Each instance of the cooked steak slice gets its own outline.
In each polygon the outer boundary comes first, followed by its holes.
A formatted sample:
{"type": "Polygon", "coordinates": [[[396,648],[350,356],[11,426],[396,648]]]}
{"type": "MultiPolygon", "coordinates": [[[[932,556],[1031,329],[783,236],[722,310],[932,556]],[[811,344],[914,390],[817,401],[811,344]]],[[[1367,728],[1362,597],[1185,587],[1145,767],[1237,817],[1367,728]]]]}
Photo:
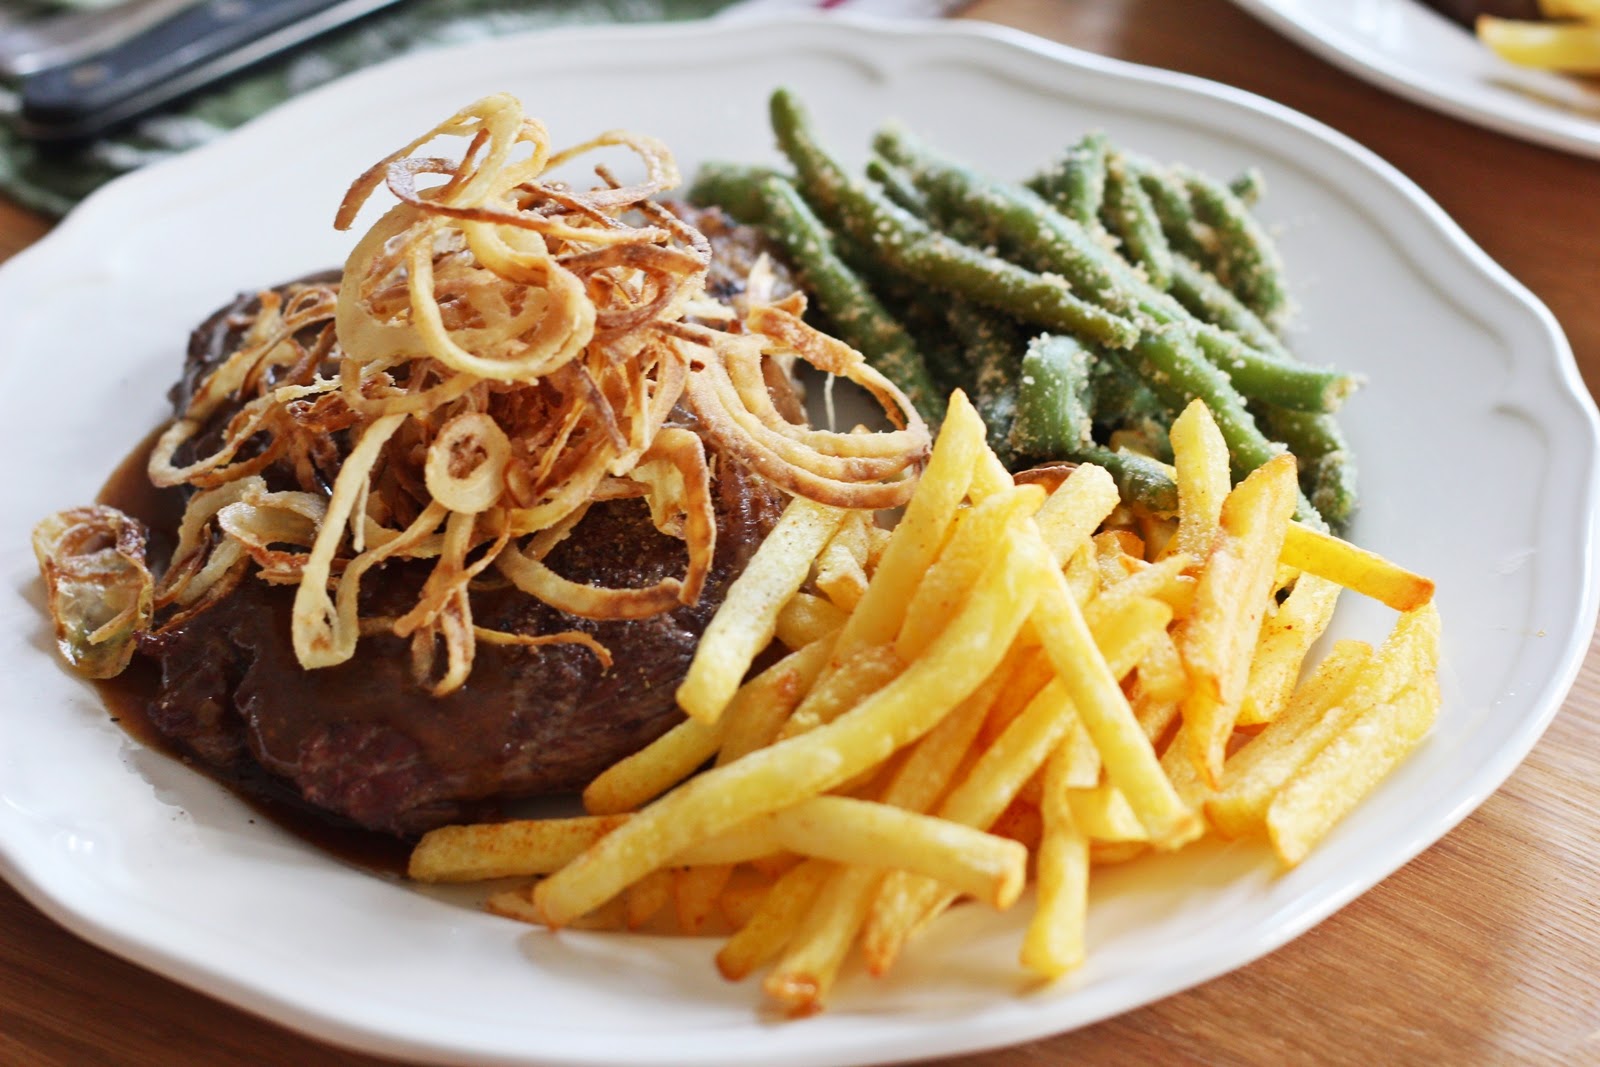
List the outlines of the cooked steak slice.
{"type": "MultiPolygon", "coordinates": [[[[706,624],[781,510],[781,496],[728,456],[713,456],[718,536],[715,561],[699,602],[647,620],[599,622],[568,617],[510,586],[473,591],[474,623],[529,635],[586,630],[613,654],[609,671],[582,646],[505,647],[478,643],[470,678],[460,690],[439,699],[413,682],[408,641],[390,636],[363,636],[351,662],[305,672],[293,653],[290,619],[294,590],[248,577],[221,602],[178,628],[144,640],[140,650],[160,663],[162,681],[150,715],[154,727],[187,753],[246,787],[287,796],[359,825],[408,837],[444,823],[491,814],[503,799],[575,790],[607,766],[651,741],[681,719],[673,698],[706,624]]],[[[685,570],[684,544],[656,531],[641,500],[624,500],[598,503],[546,560],[556,572],[576,581],[608,586],[645,586],[685,570]]],[[[201,324],[191,339],[188,362],[171,395],[180,412],[205,374],[239,344],[252,299],[242,298],[201,324]]],[[[395,560],[367,574],[362,587],[362,616],[398,615],[413,605],[430,564],[395,560]]],[[[223,411],[210,424],[220,426],[232,412],[223,411]]]]}
{"type": "MultiPolygon", "coordinates": [[[[221,603],[176,630],[146,641],[142,650],[160,660],[163,683],[150,715],[156,729],[207,764],[253,787],[283,785],[310,804],[367,827],[407,836],[453,821],[492,814],[501,799],[581,789],[598,771],[646,744],[681,719],[673,698],[701,634],[732,580],[776,518],[779,504],[768,490],[724,457],[717,485],[719,539],[715,566],[698,604],[633,622],[572,619],[509,586],[472,595],[477,624],[524,633],[586,630],[611,651],[615,665],[606,671],[591,652],[574,644],[531,648],[478,645],[471,675],[462,689],[439,699],[412,681],[408,642],[391,636],[364,637],[351,662],[309,672],[298,667],[289,636],[293,589],[247,579],[221,603]]],[[[614,585],[644,585],[683,571],[683,544],[656,531],[640,501],[615,501],[596,506],[548,559],[559,574],[614,585]]],[[[412,603],[426,570],[409,562],[367,576],[362,614],[392,614],[412,603]]]]}

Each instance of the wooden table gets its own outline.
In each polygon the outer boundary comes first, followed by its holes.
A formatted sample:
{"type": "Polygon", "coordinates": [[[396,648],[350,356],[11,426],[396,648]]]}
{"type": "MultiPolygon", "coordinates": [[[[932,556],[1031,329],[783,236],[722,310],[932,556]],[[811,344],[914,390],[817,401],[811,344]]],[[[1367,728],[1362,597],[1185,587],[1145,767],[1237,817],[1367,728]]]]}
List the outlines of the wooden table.
{"type": "MultiPolygon", "coordinates": [[[[1079,1032],[1019,1048],[949,1060],[947,1067],[1172,1063],[1600,1063],[1600,690],[1600,659],[1593,647],[1575,689],[1547,736],[1501,790],[1453,833],[1387,881],[1308,934],[1256,964],[1187,993],[1079,1032]]],[[[1526,145],[1405,103],[1330,67],[1220,0],[981,0],[967,13],[1123,58],[1213,78],[1270,97],[1332,125],[1395,164],[1442,204],[1480,245],[1546,302],[1564,326],[1592,390],[1600,381],[1600,164],[1526,145]]],[[[0,885],[0,1064],[359,1065],[379,1063],[301,1038],[129,965],[74,938],[0,885]]],[[[0,255],[11,255],[46,232],[46,222],[0,203],[0,255]]]]}

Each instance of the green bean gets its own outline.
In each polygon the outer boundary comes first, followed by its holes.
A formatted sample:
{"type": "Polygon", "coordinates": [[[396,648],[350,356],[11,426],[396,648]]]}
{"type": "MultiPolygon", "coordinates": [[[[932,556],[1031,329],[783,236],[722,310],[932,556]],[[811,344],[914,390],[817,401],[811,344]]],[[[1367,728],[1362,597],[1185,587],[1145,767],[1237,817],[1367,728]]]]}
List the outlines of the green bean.
{"type": "Polygon", "coordinates": [[[917,188],[926,194],[940,221],[960,218],[985,220],[995,239],[1008,246],[1009,251],[1037,271],[1058,274],[1081,295],[1122,316],[1135,310],[1138,301],[1127,285],[1119,281],[1119,270],[1127,269],[1093,235],[1028,189],[989,178],[938,155],[904,131],[893,127],[880,131],[873,143],[890,161],[906,169],[917,188]]]}
{"type": "Polygon", "coordinates": [[[1312,504],[1335,531],[1347,528],[1357,506],[1357,475],[1354,457],[1341,428],[1333,416],[1292,411],[1263,405],[1258,410],[1260,425],[1270,437],[1286,445],[1300,464],[1299,477],[1302,488],[1312,504]]]}
{"type": "MultiPolygon", "coordinates": [[[[1134,310],[1158,325],[1193,320],[1188,312],[1103,248],[1083,228],[1050,207],[1028,190],[981,176],[970,169],[944,159],[901,129],[891,127],[879,132],[873,144],[890,162],[905,168],[940,220],[985,218],[1011,257],[1036,270],[1060,274],[1090,299],[1121,315],[1134,310]]],[[[1306,410],[1331,411],[1357,386],[1356,380],[1331,369],[1309,367],[1269,357],[1216,328],[1194,323],[1205,356],[1227,371],[1244,394],[1284,406],[1306,410]]]]}
{"type": "Polygon", "coordinates": [[[1090,352],[1073,337],[1057,334],[1043,334],[1029,342],[1022,358],[1018,379],[1016,413],[1007,438],[1013,451],[1023,457],[1048,458],[1060,456],[1093,444],[1090,352]]]}
{"type": "Polygon", "coordinates": [[[1108,142],[1103,132],[1094,131],[1085,135],[1053,166],[1030,181],[1028,187],[1067,216],[1084,226],[1091,227],[1097,222],[1106,193],[1108,142]]]}
{"type": "MultiPolygon", "coordinates": [[[[1203,357],[1190,329],[1173,323],[1145,331],[1129,356],[1139,362],[1141,375],[1169,407],[1180,411],[1195,397],[1204,401],[1229,448],[1233,481],[1237,482],[1280,452],[1260,430],[1241,397],[1223,372],[1203,357]]],[[[1296,517],[1323,526],[1321,518],[1302,492],[1296,517]]]]}
{"type": "Polygon", "coordinates": [[[1154,514],[1171,515],[1178,511],[1177,487],[1164,466],[1154,459],[1126,449],[1112,449],[1098,445],[1089,445],[1076,450],[1064,457],[1077,462],[1091,463],[1105,468],[1112,476],[1124,501],[1137,501],[1154,514]]]}
{"type": "Polygon", "coordinates": [[[886,310],[864,283],[834,252],[830,235],[789,182],[771,174],[759,182],[765,231],[782,249],[789,265],[795,270],[804,290],[811,295],[843,340],[859,350],[874,367],[896,384],[932,426],[942,421],[946,398],[933,382],[923,358],[909,334],[886,310]]]}
{"type": "Polygon", "coordinates": [[[879,185],[891,202],[924,221],[930,221],[931,209],[926,198],[899,169],[881,156],[875,156],[868,160],[866,168],[867,177],[879,185]]]}
{"type": "Polygon", "coordinates": [[[770,176],[778,176],[778,172],[769,168],[714,161],[701,165],[688,192],[689,201],[699,207],[718,206],[737,222],[749,225],[757,225],[762,221],[763,201],[759,187],[762,180],[770,176]]]}
{"type": "Polygon", "coordinates": [[[1122,159],[1149,196],[1172,249],[1204,262],[1211,258],[1206,239],[1210,234],[1200,224],[1195,214],[1188,190],[1167,170],[1141,157],[1126,155],[1122,159]]]}
{"type": "Polygon", "coordinates": [[[974,406],[984,421],[990,446],[1008,467],[1016,459],[1008,441],[1017,410],[1017,380],[1025,339],[1014,323],[1003,317],[962,301],[954,301],[947,310],[947,320],[951,331],[964,351],[973,383],[972,398],[974,406]]]}
{"type": "Polygon", "coordinates": [[[1075,296],[1061,279],[1037,274],[948,238],[889,201],[880,191],[863,183],[851,181],[840,165],[819,146],[797,101],[787,91],[779,90],[772,95],[772,122],[780,147],[795,165],[801,190],[822,216],[894,267],[929,285],[1003,311],[1043,328],[1084,334],[1110,346],[1125,347],[1135,340],[1139,329],[1132,322],[1075,296]]]}
{"type": "Polygon", "coordinates": [[[1284,361],[1294,358],[1275,333],[1225,286],[1198,263],[1186,256],[1178,255],[1174,257],[1171,295],[1197,318],[1232,333],[1264,353],[1284,361]]]}
{"type": "Polygon", "coordinates": [[[1282,264],[1273,242],[1242,201],[1222,183],[1186,168],[1179,173],[1189,192],[1197,218],[1211,227],[1216,236],[1216,260],[1218,277],[1249,307],[1271,325],[1278,325],[1289,311],[1289,300],[1283,284],[1282,264]]]}
{"type": "Polygon", "coordinates": [[[1143,269],[1145,278],[1152,287],[1165,291],[1171,283],[1173,255],[1150,197],[1136,177],[1130,174],[1121,157],[1109,161],[1101,217],[1110,231],[1121,239],[1128,259],[1143,269]]]}
{"type": "Polygon", "coordinates": [[[1127,367],[1124,360],[1104,355],[1094,361],[1092,389],[1095,425],[1109,431],[1146,422],[1152,422],[1162,426],[1169,425],[1175,415],[1134,371],[1127,367]]]}

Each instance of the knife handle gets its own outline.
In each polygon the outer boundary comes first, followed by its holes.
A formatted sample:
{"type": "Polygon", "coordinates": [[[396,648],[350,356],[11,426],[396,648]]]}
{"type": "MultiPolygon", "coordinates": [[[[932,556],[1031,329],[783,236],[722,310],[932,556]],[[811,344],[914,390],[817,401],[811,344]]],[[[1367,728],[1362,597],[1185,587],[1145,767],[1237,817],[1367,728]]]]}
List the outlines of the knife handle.
{"type": "Polygon", "coordinates": [[[24,79],[20,87],[21,117],[25,129],[34,136],[62,138],[89,136],[140,111],[164,102],[192,87],[188,76],[224,57],[341,1],[337,0],[207,0],[169,18],[114,47],[83,60],[39,72],[24,79]]]}

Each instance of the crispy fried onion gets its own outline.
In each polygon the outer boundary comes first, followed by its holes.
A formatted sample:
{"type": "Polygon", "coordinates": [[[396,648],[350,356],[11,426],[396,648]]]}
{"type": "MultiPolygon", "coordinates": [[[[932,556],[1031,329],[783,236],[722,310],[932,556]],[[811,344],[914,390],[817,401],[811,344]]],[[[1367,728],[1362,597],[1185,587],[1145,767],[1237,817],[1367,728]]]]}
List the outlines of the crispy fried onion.
{"type": "Polygon", "coordinates": [[[137,635],[149,627],[153,611],[153,579],[145,563],[146,531],[142,525],[110,507],[94,506],[62,511],[40,522],[33,531],[32,543],[47,589],[49,606],[60,651],[71,667],[89,678],[107,678],[122,672],[132,656],[137,635]]]}
{"type": "Polygon", "coordinates": [[[466,681],[478,643],[535,647],[560,642],[582,644],[609,666],[607,652],[585,631],[523,636],[473,624],[473,588],[507,583],[575,617],[635,620],[697,601],[712,567],[717,533],[707,441],[789,492],[850,508],[884,508],[904,503],[928,447],[928,432],[904,396],[853,350],[801,322],[803,299],[704,316],[707,239],[649,199],[679,182],[673,157],[654,139],[618,130],[559,152],[514,98],[500,94],[474,103],[367,170],[347,191],[334,224],[348,229],[380,187],[396,200],[357,241],[338,284],[307,284],[267,294],[229,326],[239,340],[154,448],[149,467],[154,484],[193,489],[171,563],[151,597],[164,627],[195,616],[247,577],[296,586],[292,623],[296,657],[308,670],[346,662],[363,636],[384,633],[408,640],[416,680],[442,695],[466,681]],[[686,543],[685,573],[642,588],[599,588],[560,575],[548,560],[597,501],[641,498],[658,530],[686,543]],[[898,428],[884,433],[830,433],[789,422],[778,413],[763,373],[768,364],[796,357],[858,383],[875,396],[898,428]],[[415,603],[396,617],[361,616],[361,588],[385,563],[431,561],[415,603]],[[628,185],[598,164],[598,186],[581,191],[549,172],[601,148],[632,155],[644,176],[628,185]],[[459,160],[445,159],[432,144],[463,139],[459,160]],[[689,309],[719,329],[685,323],[689,309]]]}

